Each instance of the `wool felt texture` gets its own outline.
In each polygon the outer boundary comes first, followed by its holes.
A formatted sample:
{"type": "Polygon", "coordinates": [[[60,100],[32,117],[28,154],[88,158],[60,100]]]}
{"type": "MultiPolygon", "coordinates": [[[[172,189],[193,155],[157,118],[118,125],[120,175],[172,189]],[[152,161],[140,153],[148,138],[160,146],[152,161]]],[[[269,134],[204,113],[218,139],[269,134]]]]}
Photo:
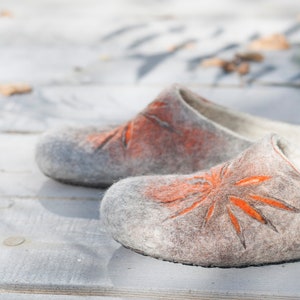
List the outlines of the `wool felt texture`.
{"type": "Polygon", "coordinates": [[[292,145],[273,133],[251,146],[233,159],[209,169],[187,175],[164,175],[133,177],[122,180],[112,186],[106,193],[101,205],[101,218],[113,238],[125,246],[143,254],[169,261],[209,267],[238,267],[283,262],[300,259],[300,152],[298,147],[292,145]]]}
{"type": "Polygon", "coordinates": [[[233,157],[245,149],[255,140],[270,132],[277,132],[284,136],[293,140],[297,139],[300,133],[300,127],[293,125],[266,120],[230,110],[208,101],[182,86],[175,84],[165,90],[151,103],[133,119],[121,126],[106,128],[89,127],[85,128],[66,128],[48,132],[41,137],[36,148],[36,162],[43,173],[57,180],[68,183],[86,186],[107,186],[120,179],[132,176],[155,174],[184,174],[210,167],[233,157]]]}

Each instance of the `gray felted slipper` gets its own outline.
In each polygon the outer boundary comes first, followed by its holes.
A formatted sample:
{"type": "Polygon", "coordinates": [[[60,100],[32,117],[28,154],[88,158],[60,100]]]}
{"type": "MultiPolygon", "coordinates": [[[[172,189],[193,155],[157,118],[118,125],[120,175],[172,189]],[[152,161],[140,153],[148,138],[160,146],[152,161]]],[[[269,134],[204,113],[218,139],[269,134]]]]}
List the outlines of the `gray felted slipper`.
{"type": "Polygon", "coordinates": [[[68,183],[90,186],[106,186],[122,178],[139,175],[154,174],[188,173],[209,167],[232,158],[250,145],[252,141],[257,139],[269,132],[276,132],[288,138],[295,139],[300,135],[300,127],[257,118],[241,113],[236,113],[208,101],[179,85],[174,85],[164,91],[144,110],[133,119],[124,125],[109,130],[94,128],[75,129],[69,128],[57,131],[51,131],[43,135],[37,146],[36,153],[36,161],[43,173],[55,179],[68,183]]]}
{"type": "Polygon", "coordinates": [[[187,264],[206,266],[235,267],[283,262],[300,259],[300,150],[273,133],[256,143],[232,160],[216,166],[211,169],[187,175],[146,176],[127,178],[113,185],[106,193],[101,206],[101,217],[113,238],[125,246],[141,253],[165,260],[187,264]]]}

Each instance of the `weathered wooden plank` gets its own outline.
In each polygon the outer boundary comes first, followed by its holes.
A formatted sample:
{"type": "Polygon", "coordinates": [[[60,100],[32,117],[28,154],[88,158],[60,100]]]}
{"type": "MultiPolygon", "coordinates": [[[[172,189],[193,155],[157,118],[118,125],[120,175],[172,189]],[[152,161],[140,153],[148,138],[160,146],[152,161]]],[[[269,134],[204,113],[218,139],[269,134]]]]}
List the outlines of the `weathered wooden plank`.
{"type": "Polygon", "coordinates": [[[32,197],[37,199],[43,197],[55,199],[98,199],[103,195],[103,190],[99,189],[83,188],[76,186],[72,186],[59,183],[45,177],[38,169],[35,163],[34,158],[35,145],[37,140],[37,135],[2,134],[0,137],[0,153],[2,154],[0,157],[0,174],[1,178],[0,185],[0,208],[3,203],[4,202],[8,201],[8,206],[10,201],[16,198],[32,197]],[[4,200],[8,197],[10,200],[4,200]]]}
{"type": "Polygon", "coordinates": [[[96,0],[73,0],[71,6],[69,1],[49,0],[43,1],[43,5],[38,1],[32,0],[28,0],[26,7],[21,0],[3,0],[2,5],[17,12],[25,17],[33,17],[43,13],[47,16],[65,16],[67,11],[67,16],[76,17],[84,15],[92,17],[110,15],[134,15],[137,19],[139,13],[143,17],[149,15],[173,15],[182,16],[199,15],[199,17],[216,16],[227,16],[238,15],[242,18],[247,17],[265,17],[282,18],[283,16],[292,17],[295,15],[295,7],[298,5],[292,0],[286,0],[283,6],[281,0],[266,0],[261,2],[259,6],[251,2],[227,1],[223,3],[216,0],[213,0],[208,3],[200,3],[196,0],[190,0],[188,5],[176,0],[168,1],[162,3],[153,1],[146,4],[133,1],[127,1],[125,5],[123,0],[114,0],[106,3],[105,10],[103,8],[103,3],[96,0]]]}
{"type": "Polygon", "coordinates": [[[46,177],[38,171],[34,172],[29,172],[25,174],[11,174],[7,171],[1,173],[0,196],[0,200],[4,197],[15,198],[33,197],[34,198],[42,197],[58,199],[92,199],[90,200],[102,198],[104,190],[100,189],[86,188],[75,186],[68,185],[57,182],[51,179],[46,177]]]}
{"type": "MultiPolygon", "coordinates": [[[[2,67],[0,71],[0,82],[27,82],[35,87],[42,84],[105,84],[112,85],[125,84],[132,85],[137,83],[144,84],[168,84],[176,81],[188,84],[232,86],[240,86],[242,80],[235,74],[225,74],[218,68],[204,68],[200,66],[202,60],[219,51],[218,47],[204,51],[181,50],[176,53],[170,52],[164,48],[159,51],[148,54],[140,51],[123,53],[122,56],[114,56],[113,48],[117,47],[114,42],[108,47],[98,50],[86,48],[73,47],[28,47],[24,48],[16,47],[0,47],[0,63],[2,67]]],[[[300,87],[299,70],[299,46],[284,52],[266,54],[266,60],[262,63],[252,64],[250,73],[244,77],[244,82],[254,84],[263,83],[267,85],[278,84],[292,84],[296,87],[300,87]]],[[[225,53],[217,56],[232,58],[244,45],[240,47],[224,51],[225,53]]],[[[202,49],[210,49],[206,45],[201,42],[202,49]]]]}
{"type": "MultiPolygon", "coordinates": [[[[70,125],[76,126],[95,125],[101,126],[111,123],[118,124],[132,117],[146,106],[166,86],[162,85],[150,86],[124,86],[120,85],[106,86],[75,86],[57,86],[38,88],[33,94],[14,96],[8,99],[0,96],[0,132],[40,132],[57,126],[70,125]]],[[[297,89],[274,87],[260,87],[256,86],[240,88],[209,88],[190,85],[190,89],[211,100],[229,107],[254,114],[284,121],[299,123],[299,105],[298,96],[299,92],[297,89]]]]}
{"type": "MultiPolygon", "coordinates": [[[[3,300],[47,300],[51,299],[56,300],[82,300],[87,299],[86,296],[74,295],[76,296],[70,295],[56,295],[50,294],[52,295],[42,294],[26,294],[22,293],[20,294],[12,292],[10,293],[1,293],[0,291],[0,299],[3,300]]],[[[107,297],[106,295],[105,297],[99,296],[89,296],[88,299],[91,300],[121,300],[126,298],[107,297]]]]}
{"type": "MultiPolygon", "coordinates": [[[[69,210],[54,210],[49,207],[55,203],[59,205],[63,202],[44,199],[37,200],[15,200],[13,206],[0,210],[1,221],[0,232],[0,276],[1,280],[0,291],[10,290],[39,293],[68,294],[78,295],[127,296],[153,297],[163,295],[170,299],[196,299],[205,296],[209,299],[219,295],[225,299],[230,295],[234,299],[244,297],[250,299],[264,295],[266,299],[278,296],[300,297],[300,288],[298,281],[300,269],[298,263],[294,263],[237,269],[227,269],[195,267],[165,262],[137,254],[118,245],[105,233],[100,219],[93,216],[72,215],[69,210]]],[[[99,202],[78,200],[75,202],[80,206],[82,211],[92,211],[99,202]]],[[[66,200],[67,205],[70,209],[72,200],[66,200]]]]}
{"type": "Polygon", "coordinates": [[[29,95],[13,96],[8,99],[0,96],[1,117],[0,122],[1,129],[5,131],[41,131],[58,125],[103,124],[119,122],[123,121],[132,116],[140,110],[155,97],[161,88],[138,88],[119,86],[107,86],[103,87],[91,86],[58,86],[56,87],[47,87],[36,90],[33,94],[29,95]],[[22,114],[18,113],[22,110],[22,114]]]}
{"type": "MultiPolygon", "coordinates": [[[[107,236],[101,227],[100,222],[95,214],[99,203],[89,200],[77,200],[75,205],[80,204],[83,214],[89,213],[89,217],[82,215],[78,216],[70,215],[69,211],[65,209],[64,201],[54,201],[61,209],[55,211],[53,200],[15,200],[12,206],[1,210],[1,225],[0,229],[1,251],[0,259],[2,266],[0,272],[1,284],[13,283],[35,285],[48,283],[61,285],[65,284],[76,285],[85,282],[89,285],[97,284],[101,286],[110,286],[110,280],[106,272],[106,267],[110,257],[118,245],[107,236]]],[[[71,200],[66,200],[70,205],[71,210],[71,200]]]]}
{"type": "Polygon", "coordinates": [[[240,85],[239,77],[231,74],[226,76],[217,68],[207,69],[199,67],[203,59],[212,56],[219,56],[225,58],[232,58],[236,52],[243,51],[252,39],[256,36],[279,32],[286,32],[291,43],[296,44],[290,51],[284,51],[277,53],[265,53],[266,59],[263,63],[254,65],[250,75],[245,77],[252,83],[261,82],[266,84],[291,82],[296,85],[300,85],[298,55],[300,27],[295,18],[278,20],[262,19],[229,19],[225,17],[221,18],[217,21],[213,18],[201,18],[197,15],[188,19],[174,18],[170,20],[163,20],[150,16],[144,20],[136,19],[126,16],[116,19],[112,17],[104,18],[92,18],[82,15],[83,28],[77,17],[52,16],[46,19],[43,13],[38,13],[35,17],[29,20],[21,15],[11,19],[0,19],[0,33],[2,37],[0,43],[0,78],[0,82],[21,81],[26,81],[34,85],[59,83],[98,84],[166,84],[175,81],[185,82],[191,84],[203,84],[240,85]]]}
{"type": "MultiPolygon", "coordinates": [[[[50,46],[39,47],[29,46],[24,48],[19,46],[13,47],[5,47],[1,46],[0,53],[0,63],[2,67],[0,74],[0,80],[2,83],[19,82],[26,82],[32,85],[35,84],[47,83],[68,82],[67,76],[73,69],[75,67],[84,65],[96,59],[97,55],[96,51],[86,47],[82,48],[77,46],[76,48],[72,47],[54,47],[50,46]]],[[[84,77],[81,82],[84,82],[84,77]]]]}
{"type": "Polygon", "coordinates": [[[138,16],[139,12],[143,16],[148,15],[163,14],[184,16],[199,15],[199,17],[210,15],[214,16],[231,15],[239,15],[242,17],[255,17],[259,16],[266,17],[276,17],[281,18],[284,16],[293,17],[295,14],[295,7],[298,5],[292,0],[286,0],[284,6],[280,0],[266,0],[261,2],[259,6],[252,3],[235,1],[226,1],[225,3],[214,0],[208,3],[200,3],[196,0],[190,0],[188,6],[179,1],[169,0],[163,3],[152,1],[146,4],[133,1],[127,1],[125,5],[123,0],[114,0],[106,3],[105,10],[103,8],[103,3],[96,0],[73,0],[71,6],[69,1],[49,0],[43,1],[43,4],[38,1],[32,0],[27,0],[28,5],[25,6],[21,0],[3,0],[2,5],[8,8],[16,10],[26,17],[30,17],[38,15],[43,12],[50,16],[62,15],[63,17],[66,13],[70,16],[77,17],[83,15],[94,16],[117,15],[118,17],[125,14],[138,16]]]}
{"type": "MultiPolygon", "coordinates": [[[[255,300],[259,299],[264,300],[281,300],[285,299],[292,300],[298,300],[298,297],[290,296],[270,295],[236,294],[228,293],[224,294],[218,293],[208,293],[197,291],[192,291],[186,292],[177,290],[176,293],[172,292],[151,290],[133,291],[110,289],[104,289],[106,291],[93,287],[86,289],[76,290],[76,299],[80,297],[79,299],[114,299],[143,299],[147,300],[151,299],[172,300],[180,299],[195,300],[212,300],[216,299],[225,300],[255,300]],[[111,298],[109,295],[117,296],[123,298],[111,298]],[[93,295],[104,295],[104,297],[93,295]]],[[[74,287],[68,286],[55,290],[51,289],[51,286],[46,286],[39,290],[38,294],[45,297],[45,294],[51,294],[51,296],[59,296],[56,294],[67,296],[67,298],[62,299],[69,299],[70,293],[74,292],[74,287]]],[[[23,285],[19,285],[15,288],[24,295],[25,299],[32,299],[26,297],[29,291],[23,285]],[[20,287],[24,289],[17,289],[20,287]]]]}

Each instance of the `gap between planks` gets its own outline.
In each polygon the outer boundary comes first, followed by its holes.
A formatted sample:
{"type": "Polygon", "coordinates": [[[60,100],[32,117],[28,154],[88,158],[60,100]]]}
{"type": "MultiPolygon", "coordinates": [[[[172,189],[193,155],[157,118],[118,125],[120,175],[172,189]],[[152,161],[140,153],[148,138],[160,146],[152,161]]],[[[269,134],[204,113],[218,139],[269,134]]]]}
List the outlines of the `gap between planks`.
{"type": "Polygon", "coordinates": [[[57,201],[64,200],[68,200],[72,201],[76,200],[83,201],[81,200],[87,201],[85,200],[95,201],[99,201],[102,197],[104,195],[100,194],[101,193],[105,193],[102,191],[100,192],[99,192],[99,197],[60,197],[42,196],[32,196],[28,195],[22,196],[4,195],[0,195],[0,199],[20,200],[59,200],[57,201]]]}
{"type": "Polygon", "coordinates": [[[201,292],[193,290],[184,291],[182,290],[167,291],[161,290],[133,290],[118,288],[108,288],[80,286],[38,285],[14,284],[2,284],[0,287],[0,293],[12,293],[35,294],[60,295],[92,296],[121,297],[144,299],[142,298],[152,299],[181,300],[181,299],[190,300],[205,300],[217,299],[224,300],[241,300],[239,299],[250,300],[258,299],[263,300],[279,300],[283,299],[290,300],[299,299],[298,297],[290,296],[281,296],[257,294],[235,293],[223,293],[221,292],[217,293],[201,292]]]}
{"type": "MultiPolygon", "coordinates": [[[[248,83],[246,79],[245,83],[232,84],[228,83],[203,83],[185,82],[181,83],[177,82],[183,85],[188,87],[199,88],[203,87],[214,88],[236,88],[243,89],[244,87],[258,85],[256,86],[275,87],[285,87],[300,88],[300,83],[294,82],[296,83],[290,82],[263,82],[259,80],[255,80],[248,83]]],[[[88,87],[86,86],[97,87],[116,87],[114,88],[121,87],[131,87],[129,88],[136,87],[138,88],[143,87],[147,88],[150,87],[162,87],[170,85],[171,83],[162,84],[156,83],[145,83],[141,84],[131,83],[123,83],[119,82],[111,83],[102,83],[90,81],[88,82],[78,82],[70,83],[66,82],[50,83],[46,83],[38,84],[38,88],[61,87],[74,87],[81,86],[88,87]]]]}

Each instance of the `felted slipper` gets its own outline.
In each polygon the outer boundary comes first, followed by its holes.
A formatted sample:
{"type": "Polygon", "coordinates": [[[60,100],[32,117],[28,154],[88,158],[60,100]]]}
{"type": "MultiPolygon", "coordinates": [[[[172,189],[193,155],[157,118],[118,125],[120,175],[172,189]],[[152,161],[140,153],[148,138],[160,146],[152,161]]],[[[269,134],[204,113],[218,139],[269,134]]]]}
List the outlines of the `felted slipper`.
{"type": "Polygon", "coordinates": [[[156,174],[188,173],[215,165],[233,157],[249,146],[253,140],[260,138],[267,133],[275,131],[294,140],[300,133],[300,127],[254,117],[241,113],[234,112],[208,101],[179,85],[174,85],[160,93],[158,97],[133,119],[124,125],[108,130],[96,128],[86,128],[82,129],[68,128],[61,130],[51,131],[42,136],[37,146],[36,153],[36,161],[43,173],[53,178],[67,183],[90,186],[107,186],[122,178],[139,175],[156,174]]]}
{"type": "Polygon", "coordinates": [[[276,263],[300,259],[300,150],[273,133],[256,143],[232,160],[216,166],[211,169],[187,175],[144,176],[125,179],[113,185],[106,193],[101,206],[101,218],[114,239],[125,246],[143,254],[169,261],[205,266],[236,267],[276,263]]]}

